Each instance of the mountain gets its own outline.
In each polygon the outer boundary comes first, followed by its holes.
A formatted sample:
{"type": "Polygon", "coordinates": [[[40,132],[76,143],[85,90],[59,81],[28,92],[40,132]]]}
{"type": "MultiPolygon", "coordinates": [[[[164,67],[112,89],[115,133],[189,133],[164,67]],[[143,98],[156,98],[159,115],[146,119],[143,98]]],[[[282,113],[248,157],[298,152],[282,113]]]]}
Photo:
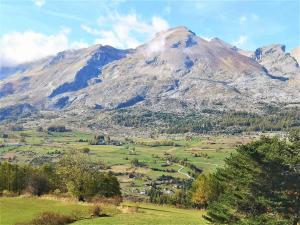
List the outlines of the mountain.
{"type": "Polygon", "coordinates": [[[297,61],[300,66],[300,46],[297,47],[291,50],[291,53],[290,53],[292,57],[294,57],[297,61]]]}
{"type": "Polygon", "coordinates": [[[151,41],[134,49],[126,50],[121,50],[108,46],[98,45],[83,49],[65,51],[30,64],[8,69],[12,74],[6,73],[0,82],[0,103],[2,108],[20,104],[28,104],[36,109],[43,110],[86,110],[101,109],[106,110],[128,108],[128,107],[145,108],[156,111],[169,111],[180,112],[208,108],[222,110],[259,111],[263,107],[270,104],[296,105],[300,103],[300,69],[298,63],[290,54],[286,53],[283,45],[273,45],[259,48],[253,53],[241,50],[217,38],[207,41],[184,27],[179,27],[158,33],[151,41]]]}
{"type": "Polygon", "coordinates": [[[298,76],[299,74],[299,66],[295,58],[293,58],[290,54],[286,54],[285,51],[285,45],[276,44],[274,45],[267,46],[260,48],[257,49],[252,57],[258,62],[266,68],[270,74],[275,76],[282,77],[282,79],[288,79],[292,76],[298,76]]]}
{"type": "MultiPolygon", "coordinates": [[[[10,75],[0,83],[0,100],[3,105],[9,105],[12,103],[20,103],[27,102],[39,108],[47,108],[52,106],[47,104],[48,100],[58,95],[68,92],[74,92],[86,87],[90,84],[98,82],[97,76],[98,76],[103,66],[115,60],[125,57],[129,50],[119,50],[109,46],[96,45],[89,48],[77,50],[71,50],[58,53],[56,56],[46,58],[32,64],[19,66],[16,68],[22,67],[27,69],[20,70],[16,69],[16,73],[10,75]]],[[[63,106],[58,103],[57,107],[59,108],[63,106]]],[[[14,70],[14,68],[9,70],[14,70]]]]}

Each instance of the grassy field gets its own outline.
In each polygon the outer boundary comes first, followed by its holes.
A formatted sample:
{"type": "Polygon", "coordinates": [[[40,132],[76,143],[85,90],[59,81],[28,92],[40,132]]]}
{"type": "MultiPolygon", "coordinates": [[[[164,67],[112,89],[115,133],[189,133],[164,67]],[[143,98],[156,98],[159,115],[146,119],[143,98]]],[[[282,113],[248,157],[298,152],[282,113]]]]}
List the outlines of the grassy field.
{"type": "MultiPolygon", "coordinates": [[[[168,175],[176,178],[189,179],[184,173],[192,172],[188,167],[184,167],[180,173],[177,171],[182,167],[177,163],[167,163],[166,155],[170,155],[181,160],[185,159],[205,172],[210,172],[223,165],[224,158],[234,151],[236,145],[249,142],[254,137],[230,136],[195,136],[188,140],[183,136],[162,136],[155,138],[135,138],[130,142],[125,143],[124,138],[111,137],[111,139],[122,141],[124,144],[120,146],[110,145],[89,145],[88,140],[92,139],[94,134],[90,133],[74,132],[50,132],[39,132],[35,130],[26,130],[22,131],[16,131],[4,132],[9,136],[5,138],[0,138],[0,143],[5,143],[0,149],[0,157],[4,157],[13,154],[15,163],[28,163],[36,165],[40,165],[47,162],[54,162],[58,160],[60,156],[71,150],[81,150],[86,147],[90,149],[89,155],[91,159],[103,162],[108,166],[110,171],[117,173],[123,192],[133,196],[144,197],[139,194],[146,189],[145,182],[154,181],[163,175],[168,175]],[[171,142],[175,145],[167,146],[159,145],[155,147],[150,147],[153,143],[166,140],[171,142]],[[134,167],[130,164],[133,159],[136,159],[144,165],[141,167],[134,167]],[[128,174],[136,173],[138,176],[129,178],[128,174]]],[[[3,137],[4,131],[1,131],[0,137],[3,137]]]]}
{"type": "MultiPolygon", "coordinates": [[[[110,206],[106,206],[102,207],[105,213],[109,215],[109,217],[103,217],[92,219],[81,220],[75,223],[77,225],[91,225],[95,224],[108,225],[150,225],[154,224],[159,225],[201,225],[206,223],[202,217],[204,211],[194,210],[180,209],[164,206],[159,206],[151,204],[139,203],[140,204],[126,202],[124,205],[135,206],[139,207],[138,212],[123,212],[115,208],[115,210],[110,206]]],[[[35,198],[24,198],[20,197],[10,198],[4,197],[0,199],[0,225],[13,225],[19,222],[28,222],[41,212],[50,211],[56,212],[67,215],[79,215],[83,217],[89,217],[89,211],[92,206],[83,204],[66,202],[55,200],[35,198]]]]}
{"type": "Polygon", "coordinates": [[[100,218],[89,220],[84,220],[74,223],[77,225],[91,225],[95,224],[108,225],[151,225],[155,224],[156,225],[202,225],[207,224],[202,217],[204,212],[195,210],[180,209],[164,206],[160,206],[149,204],[137,204],[139,207],[139,213],[124,213],[118,214],[112,217],[108,217],[100,218]]]}
{"type": "Polygon", "coordinates": [[[28,222],[38,215],[42,212],[50,211],[55,212],[66,215],[72,215],[75,213],[82,216],[89,216],[89,210],[91,206],[76,203],[72,203],[53,200],[42,199],[38,198],[16,197],[0,197],[0,225],[13,225],[19,222],[28,222]]]}

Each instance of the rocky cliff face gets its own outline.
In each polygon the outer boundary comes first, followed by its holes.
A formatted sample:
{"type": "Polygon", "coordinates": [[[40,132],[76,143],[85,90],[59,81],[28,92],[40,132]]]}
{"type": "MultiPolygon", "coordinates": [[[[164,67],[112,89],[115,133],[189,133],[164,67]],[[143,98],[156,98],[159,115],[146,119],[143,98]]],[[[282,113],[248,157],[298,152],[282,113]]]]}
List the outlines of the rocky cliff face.
{"type": "Polygon", "coordinates": [[[300,101],[299,81],[300,77],[299,66],[295,59],[286,53],[283,45],[274,45],[257,49],[250,58],[248,53],[228,44],[217,38],[207,41],[197,36],[191,31],[184,27],[178,27],[157,34],[153,40],[133,50],[120,50],[107,46],[95,46],[85,49],[63,52],[46,59],[24,71],[19,71],[0,82],[0,102],[2,106],[27,103],[42,109],[115,109],[131,107],[139,107],[162,111],[177,111],[196,110],[207,108],[247,110],[260,110],[261,105],[270,104],[293,104],[300,101]]]}

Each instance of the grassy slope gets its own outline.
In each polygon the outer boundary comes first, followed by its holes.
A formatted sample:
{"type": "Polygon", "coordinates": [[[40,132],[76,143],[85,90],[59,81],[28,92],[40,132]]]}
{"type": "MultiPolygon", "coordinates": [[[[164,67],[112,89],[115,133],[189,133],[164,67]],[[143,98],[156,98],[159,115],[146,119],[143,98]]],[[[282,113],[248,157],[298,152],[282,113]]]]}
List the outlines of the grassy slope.
{"type": "Polygon", "coordinates": [[[79,225],[92,225],[96,224],[107,225],[202,225],[207,224],[202,217],[204,212],[195,210],[179,209],[171,207],[165,206],[161,206],[150,204],[136,204],[140,207],[139,209],[139,213],[126,213],[118,214],[112,217],[106,217],[89,220],[85,220],[79,221],[74,224],[79,225]]]}
{"type": "Polygon", "coordinates": [[[18,222],[27,222],[42,212],[49,211],[60,213],[60,214],[71,215],[75,213],[78,215],[86,216],[89,214],[89,210],[90,206],[80,204],[76,203],[71,203],[53,200],[34,198],[19,197],[11,198],[4,197],[0,199],[0,225],[13,225],[18,222]]]}
{"type": "MultiPolygon", "coordinates": [[[[108,208],[102,208],[104,212],[113,216],[82,220],[75,223],[77,225],[91,225],[95,224],[104,225],[148,225],[152,224],[159,225],[202,225],[206,224],[202,216],[204,212],[195,210],[179,209],[166,206],[160,206],[152,204],[138,204],[139,208],[139,213],[120,213],[116,214],[117,210],[113,210],[110,206],[105,206],[108,208]]],[[[40,213],[46,211],[50,211],[57,212],[61,214],[72,215],[83,217],[88,217],[89,215],[90,206],[77,203],[72,203],[54,200],[34,198],[24,198],[20,197],[10,198],[4,197],[0,199],[0,225],[13,225],[19,222],[27,222],[40,213]]],[[[126,205],[133,205],[133,203],[126,203],[126,205]]]]}

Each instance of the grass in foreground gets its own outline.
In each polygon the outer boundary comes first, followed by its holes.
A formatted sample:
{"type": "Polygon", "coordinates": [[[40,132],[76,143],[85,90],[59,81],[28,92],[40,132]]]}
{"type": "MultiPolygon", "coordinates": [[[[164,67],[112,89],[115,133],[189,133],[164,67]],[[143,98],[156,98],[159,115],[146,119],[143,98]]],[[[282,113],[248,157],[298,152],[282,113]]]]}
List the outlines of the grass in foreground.
{"type": "Polygon", "coordinates": [[[28,222],[41,213],[47,211],[55,212],[64,215],[71,215],[75,214],[78,216],[88,216],[91,206],[86,205],[77,203],[65,202],[61,201],[27,197],[2,197],[0,200],[0,225],[13,225],[20,222],[28,222]]]}
{"type": "MultiPolygon", "coordinates": [[[[87,220],[82,220],[75,223],[77,225],[110,225],[163,225],[203,225],[208,223],[202,218],[204,211],[190,209],[180,209],[172,207],[166,206],[160,206],[152,204],[146,204],[143,203],[139,204],[133,204],[139,207],[139,213],[124,213],[118,214],[112,217],[105,217],[87,220]]],[[[130,203],[127,205],[132,205],[130,203]]]]}
{"type": "MultiPolygon", "coordinates": [[[[112,209],[110,205],[106,208],[102,208],[105,213],[112,216],[106,217],[101,217],[93,219],[89,219],[81,220],[75,223],[77,225],[92,225],[96,224],[103,225],[153,225],[151,224],[160,225],[204,225],[206,223],[202,217],[204,211],[183,209],[179,209],[167,206],[160,206],[152,204],[146,204],[142,203],[138,204],[132,203],[126,203],[123,205],[138,206],[139,208],[138,212],[121,213],[116,213],[117,209],[112,209]]],[[[13,225],[20,222],[28,222],[41,213],[47,211],[55,212],[64,215],[78,216],[88,218],[90,214],[91,205],[47,199],[26,197],[2,197],[0,200],[0,225],[13,225]]]]}

